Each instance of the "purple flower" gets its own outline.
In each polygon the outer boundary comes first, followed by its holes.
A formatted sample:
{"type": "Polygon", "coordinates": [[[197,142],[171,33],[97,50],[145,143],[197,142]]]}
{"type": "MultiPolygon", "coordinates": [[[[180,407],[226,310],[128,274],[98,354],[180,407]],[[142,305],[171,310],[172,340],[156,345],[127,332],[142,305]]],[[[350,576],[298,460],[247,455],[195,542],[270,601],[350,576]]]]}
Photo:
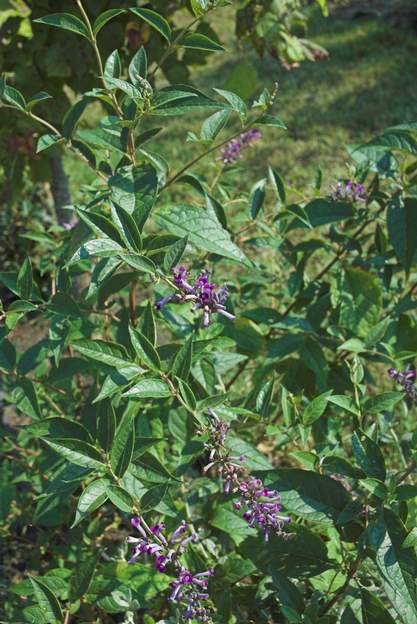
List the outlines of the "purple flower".
{"type": "Polygon", "coordinates": [[[262,135],[259,129],[254,128],[240,134],[238,138],[233,139],[227,143],[223,150],[220,160],[222,160],[224,164],[229,164],[233,163],[237,161],[241,155],[242,149],[248,146],[252,143],[260,139],[261,139],[262,135]]]}
{"type": "Polygon", "coordinates": [[[412,402],[417,402],[417,387],[413,384],[416,379],[416,368],[412,365],[408,365],[405,371],[401,372],[393,368],[389,368],[387,372],[390,378],[394,379],[401,385],[402,385],[407,396],[412,402]]]}
{"type": "Polygon", "coordinates": [[[347,201],[351,202],[362,201],[366,201],[366,192],[365,188],[362,184],[356,183],[351,180],[345,181],[338,181],[336,185],[331,188],[331,197],[333,201],[347,201]]]}
{"type": "Polygon", "coordinates": [[[240,500],[234,503],[234,508],[237,510],[246,509],[242,516],[248,523],[250,527],[262,529],[265,541],[268,541],[270,532],[283,537],[289,536],[283,529],[287,524],[291,522],[291,518],[280,513],[282,509],[278,492],[267,489],[261,480],[251,476],[239,484],[238,489],[240,496],[240,500]]]}
{"type": "Polygon", "coordinates": [[[204,603],[210,598],[207,592],[208,580],[215,572],[212,568],[195,574],[191,572],[181,564],[180,559],[189,543],[197,541],[197,534],[190,531],[187,523],[183,520],[170,537],[165,536],[165,523],[157,523],[149,528],[140,517],[134,517],[131,521],[132,526],[138,530],[140,537],[128,537],[127,542],[134,545],[134,551],[128,563],[135,563],[140,556],[147,555],[155,559],[155,567],[160,573],[165,573],[168,563],[175,572],[176,578],[171,584],[172,590],[170,601],[182,607],[182,621],[194,619],[204,623],[211,623],[211,611],[204,603]]]}
{"type": "Polygon", "coordinates": [[[173,271],[175,285],[178,289],[177,293],[168,295],[156,302],[155,306],[159,310],[168,303],[176,303],[191,302],[193,311],[202,310],[203,314],[203,324],[205,328],[211,323],[211,314],[218,313],[224,316],[230,320],[234,320],[235,316],[226,310],[225,304],[228,297],[228,290],[226,285],[219,287],[215,284],[210,282],[209,277],[209,272],[205,270],[198,277],[193,286],[190,284],[187,271],[182,265],[173,271]]]}
{"type": "Polygon", "coordinates": [[[194,619],[206,623],[211,622],[211,610],[204,606],[204,602],[210,597],[206,591],[208,586],[208,579],[214,574],[214,570],[210,569],[204,572],[193,574],[187,569],[183,567],[179,571],[177,578],[170,584],[173,590],[170,596],[170,601],[177,604],[181,604],[184,608],[182,615],[182,620],[190,620],[194,619]]]}

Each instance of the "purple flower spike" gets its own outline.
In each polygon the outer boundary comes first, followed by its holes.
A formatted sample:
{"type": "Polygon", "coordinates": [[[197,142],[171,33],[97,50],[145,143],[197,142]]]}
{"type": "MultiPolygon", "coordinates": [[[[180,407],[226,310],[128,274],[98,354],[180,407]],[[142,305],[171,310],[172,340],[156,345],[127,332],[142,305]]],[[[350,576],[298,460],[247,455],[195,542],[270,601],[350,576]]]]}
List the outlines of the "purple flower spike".
{"type": "Polygon", "coordinates": [[[416,379],[416,368],[412,365],[408,365],[405,371],[401,372],[393,368],[389,368],[387,372],[390,378],[394,379],[398,383],[403,386],[405,392],[407,396],[412,402],[417,403],[417,387],[413,384],[416,379]]]}
{"type": "Polygon", "coordinates": [[[220,314],[230,320],[235,320],[235,316],[226,310],[225,304],[229,293],[226,285],[219,287],[215,284],[210,282],[208,270],[203,271],[197,278],[193,286],[188,280],[187,270],[182,265],[173,270],[174,283],[178,290],[175,294],[168,295],[156,302],[155,307],[159,310],[169,303],[178,303],[191,302],[193,311],[202,310],[203,327],[207,327],[210,323],[212,314],[216,313],[220,314]]]}
{"type": "Polygon", "coordinates": [[[233,139],[227,143],[223,150],[220,160],[222,160],[224,164],[231,164],[237,161],[241,157],[241,153],[243,149],[259,139],[261,139],[262,135],[259,129],[253,128],[243,133],[237,138],[233,139]]]}
{"type": "Polygon", "coordinates": [[[179,605],[183,605],[185,608],[182,615],[184,620],[190,620],[194,619],[202,623],[211,623],[211,611],[203,603],[208,599],[209,595],[206,591],[201,591],[207,589],[208,585],[208,577],[212,576],[214,572],[212,569],[193,575],[190,571],[185,568],[181,568],[176,580],[170,584],[173,590],[170,596],[170,601],[179,605]]]}
{"type": "Polygon", "coordinates": [[[331,187],[331,197],[333,201],[344,201],[353,202],[362,201],[362,202],[366,201],[366,192],[365,188],[362,184],[356,183],[351,180],[345,181],[338,181],[337,184],[331,187]]]}

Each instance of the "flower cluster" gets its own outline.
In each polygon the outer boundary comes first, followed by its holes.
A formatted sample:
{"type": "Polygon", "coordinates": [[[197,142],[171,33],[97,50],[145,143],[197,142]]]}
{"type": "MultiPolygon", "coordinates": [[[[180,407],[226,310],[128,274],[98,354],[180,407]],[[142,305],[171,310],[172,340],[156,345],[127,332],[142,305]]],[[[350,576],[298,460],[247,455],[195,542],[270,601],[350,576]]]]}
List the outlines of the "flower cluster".
{"type": "Polygon", "coordinates": [[[183,520],[179,526],[172,534],[168,540],[164,534],[165,525],[160,523],[145,529],[139,517],[134,517],[131,521],[132,526],[137,529],[141,537],[127,537],[128,543],[135,544],[134,551],[128,563],[134,563],[141,555],[148,555],[155,558],[155,566],[158,571],[165,572],[167,564],[176,561],[184,551],[188,543],[192,542],[197,540],[197,534],[188,532],[188,526],[183,520]]]}
{"type": "Polygon", "coordinates": [[[214,411],[209,409],[211,419],[209,425],[204,432],[208,434],[208,441],[204,444],[209,453],[209,463],[205,466],[204,471],[215,468],[225,483],[224,488],[225,492],[230,492],[240,495],[240,499],[234,505],[235,510],[244,510],[243,517],[248,523],[250,527],[261,529],[263,533],[265,541],[268,541],[270,532],[286,538],[290,535],[283,529],[291,521],[290,517],[281,514],[282,508],[278,492],[268,489],[260,479],[250,476],[244,466],[245,456],[231,456],[225,445],[227,432],[229,428],[228,424],[220,420],[214,411]]]}
{"type": "Polygon", "coordinates": [[[190,620],[194,619],[206,623],[211,622],[211,610],[204,606],[204,601],[210,597],[207,591],[209,577],[213,576],[214,572],[212,568],[204,572],[193,574],[185,568],[181,568],[175,581],[170,584],[173,590],[170,596],[170,601],[174,603],[181,604],[184,608],[182,615],[183,620],[190,620]]]}
{"type": "Polygon", "coordinates": [[[173,270],[174,283],[178,290],[173,294],[165,296],[155,304],[158,310],[168,303],[176,303],[191,302],[193,311],[203,310],[203,324],[206,328],[210,323],[212,313],[218,313],[224,316],[230,320],[234,320],[235,316],[226,310],[225,303],[228,297],[228,290],[226,285],[219,287],[215,284],[210,282],[209,277],[209,272],[205,270],[198,277],[193,286],[189,282],[188,273],[184,266],[180,266],[173,270]]]}
{"type": "Polygon", "coordinates": [[[250,527],[254,527],[262,529],[265,541],[268,541],[270,532],[285,537],[290,535],[282,530],[287,524],[291,522],[291,517],[279,514],[282,510],[280,495],[275,490],[271,490],[264,486],[263,481],[251,476],[239,484],[238,491],[240,494],[240,500],[234,503],[234,508],[237,510],[244,508],[243,518],[247,521],[250,527]]]}
{"type": "Polygon", "coordinates": [[[389,377],[397,381],[401,385],[403,386],[405,392],[409,399],[413,402],[417,402],[417,388],[414,384],[416,377],[416,370],[414,366],[408,365],[405,371],[401,372],[393,368],[389,368],[387,372],[388,372],[389,377]]]}
{"type": "Polygon", "coordinates": [[[253,128],[243,133],[237,138],[233,139],[227,143],[223,150],[220,160],[225,164],[230,164],[236,162],[240,158],[242,150],[257,140],[261,139],[262,135],[259,129],[253,128]]]}
{"type": "Polygon", "coordinates": [[[349,179],[347,182],[342,181],[338,181],[336,185],[331,188],[331,197],[333,201],[347,201],[351,202],[362,201],[366,201],[366,193],[365,188],[362,184],[356,183],[349,179]]]}
{"type": "Polygon", "coordinates": [[[133,553],[128,563],[135,563],[140,556],[147,555],[153,557],[155,561],[155,568],[160,572],[165,573],[169,564],[176,576],[175,580],[171,583],[172,592],[169,599],[173,603],[182,607],[182,620],[186,621],[194,619],[204,623],[211,623],[211,609],[205,605],[209,597],[207,590],[209,577],[213,576],[214,572],[212,568],[200,573],[193,574],[181,564],[180,559],[189,543],[197,541],[197,534],[191,531],[187,523],[183,520],[170,537],[166,536],[164,523],[159,523],[150,527],[139,517],[134,517],[131,521],[132,526],[139,532],[140,537],[128,537],[127,542],[134,545],[133,553]]]}

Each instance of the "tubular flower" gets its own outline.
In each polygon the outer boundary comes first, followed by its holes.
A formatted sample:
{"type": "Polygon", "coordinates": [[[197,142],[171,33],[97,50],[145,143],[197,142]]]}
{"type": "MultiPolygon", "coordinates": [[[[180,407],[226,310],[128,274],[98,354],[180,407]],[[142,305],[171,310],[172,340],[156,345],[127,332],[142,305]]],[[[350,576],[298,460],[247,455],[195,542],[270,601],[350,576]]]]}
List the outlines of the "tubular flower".
{"type": "Polygon", "coordinates": [[[402,385],[407,396],[412,402],[417,402],[417,388],[414,384],[416,377],[416,370],[414,366],[408,365],[405,371],[401,372],[393,368],[389,368],[387,372],[390,378],[394,379],[401,385],[402,385]]]}
{"type": "Polygon", "coordinates": [[[292,521],[290,517],[281,514],[282,508],[278,492],[268,489],[260,479],[250,476],[244,464],[245,456],[236,456],[230,455],[225,443],[229,425],[218,418],[214,411],[209,409],[211,419],[209,426],[205,429],[204,433],[208,434],[208,441],[204,444],[209,454],[209,462],[204,469],[205,473],[213,467],[224,481],[224,491],[240,495],[240,499],[233,504],[236,511],[244,510],[242,517],[248,522],[250,527],[261,529],[263,533],[265,541],[268,541],[270,532],[285,538],[291,536],[283,528],[292,521]]]}
{"type": "Polygon", "coordinates": [[[356,183],[351,180],[345,181],[338,181],[336,185],[331,188],[331,197],[333,201],[347,201],[351,202],[362,201],[366,201],[366,193],[365,188],[362,184],[356,183]]]}
{"type": "Polygon", "coordinates": [[[181,617],[183,621],[196,620],[203,623],[211,624],[211,609],[206,605],[210,595],[207,593],[209,577],[213,576],[215,571],[211,568],[203,572],[193,574],[181,564],[180,559],[189,544],[198,540],[197,534],[191,531],[187,523],[183,520],[175,531],[168,537],[165,533],[165,526],[163,522],[148,527],[139,516],[131,518],[131,524],[139,532],[139,537],[128,537],[127,542],[134,545],[133,553],[129,560],[131,564],[135,563],[141,555],[153,556],[156,570],[162,573],[166,573],[168,564],[177,577],[171,584],[172,590],[169,600],[182,609],[181,617]]]}
{"type": "Polygon", "coordinates": [[[211,314],[216,313],[220,314],[231,320],[235,320],[235,316],[227,311],[225,304],[229,293],[226,285],[219,287],[215,284],[209,281],[209,272],[206,270],[201,273],[193,285],[189,281],[187,270],[182,265],[173,270],[173,280],[175,285],[179,290],[175,293],[167,296],[156,302],[155,306],[159,310],[169,303],[178,303],[191,302],[193,311],[202,310],[203,314],[203,326],[206,327],[211,323],[211,314]]]}
{"type": "Polygon", "coordinates": [[[241,153],[243,149],[261,138],[262,134],[259,129],[253,128],[243,133],[237,138],[233,139],[227,143],[223,150],[220,160],[225,164],[230,164],[236,162],[241,157],[241,153]]]}
{"type": "Polygon", "coordinates": [[[203,623],[211,622],[211,611],[203,604],[209,597],[207,590],[209,577],[213,576],[215,570],[211,569],[204,572],[193,574],[185,568],[181,568],[176,579],[170,584],[173,590],[170,596],[170,601],[174,603],[181,604],[184,608],[182,615],[184,621],[195,619],[203,623]]]}

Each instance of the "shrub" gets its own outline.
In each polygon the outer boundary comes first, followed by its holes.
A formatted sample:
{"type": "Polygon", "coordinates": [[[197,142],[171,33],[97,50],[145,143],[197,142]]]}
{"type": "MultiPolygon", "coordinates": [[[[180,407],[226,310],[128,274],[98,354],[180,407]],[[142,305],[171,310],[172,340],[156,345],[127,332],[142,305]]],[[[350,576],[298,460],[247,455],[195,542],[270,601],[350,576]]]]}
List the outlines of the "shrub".
{"type": "Polygon", "coordinates": [[[161,57],[149,57],[141,46],[126,68],[116,50],[103,62],[95,34],[123,8],[104,13],[92,24],[80,0],[76,0],[81,14],[48,14],[37,22],[71,31],[88,41],[96,58],[98,79],[67,112],[59,128],[33,111],[49,94],[28,97],[2,80],[1,98],[10,115],[21,114],[46,131],[38,140],[38,151],[70,149],[96,176],[67,223],[31,230],[40,260],[34,267],[28,257],[17,272],[1,272],[0,281],[16,298],[2,310],[0,365],[7,405],[17,410],[4,426],[1,496],[5,568],[13,581],[3,605],[6,622],[46,622],[281,622],[313,624],[391,622],[415,623],[417,610],[415,435],[411,411],[416,399],[414,359],[417,346],[414,270],[417,250],[415,180],[417,146],[414,123],[388,129],[367,144],[351,146],[347,178],[323,183],[320,169],[310,189],[293,189],[265,162],[265,177],[255,181],[245,163],[246,154],[286,129],[274,112],[276,88],[264,89],[250,105],[231,90],[204,92],[186,84],[162,86],[149,82],[175,49],[221,51],[221,44],[194,30],[196,22],[224,3],[191,2],[196,16],[188,28],[174,36],[165,17],[145,7],[130,10],[157,32],[165,46],[161,57]],[[195,156],[173,171],[164,154],[148,148],[169,116],[187,118],[203,114],[201,134],[187,134],[195,156]],[[28,318],[47,327],[41,339],[26,350],[15,346],[28,318]],[[105,111],[95,130],[78,130],[79,119],[89,104],[98,100],[105,111]]]}

